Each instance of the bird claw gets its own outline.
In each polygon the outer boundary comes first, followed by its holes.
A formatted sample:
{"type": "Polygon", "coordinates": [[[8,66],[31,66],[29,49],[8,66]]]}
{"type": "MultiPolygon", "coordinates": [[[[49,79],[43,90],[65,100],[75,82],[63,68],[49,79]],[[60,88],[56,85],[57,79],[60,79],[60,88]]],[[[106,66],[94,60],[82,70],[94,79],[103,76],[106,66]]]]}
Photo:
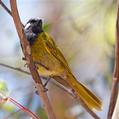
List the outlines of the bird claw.
{"type": "Polygon", "coordinates": [[[24,67],[27,67],[28,69],[28,63],[26,63],[25,62],[24,67]]]}
{"type": "Polygon", "coordinates": [[[44,92],[47,92],[48,90],[48,89],[44,87],[44,92]]]}
{"type": "MultiPolygon", "coordinates": [[[[44,87],[43,92],[47,92],[48,90],[48,89],[44,87]]],[[[37,90],[34,92],[38,95],[39,95],[38,90],[37,90]]],[[[36,87],[35,86],[35,88],[36,88],[36,87]]]]}
{"type": "Polygon", "coordinates": [[[47,78],[45,79],[47,79],[43,86],[46,87],[51,78],[49,77],[47,78]]]}
{"type": "MultiPolygon", "coordinates": [[[[25,62],[24,67],[27,67],[28,69],[28,63],[26,63],[25,62]]],[[[26,61],[26,58],[24,57],[21,58],[23,59],[21,60],[26,61]]]]}
{"type": "Polygon", "coordinates": [[[26,61],[26,58],[24,57],[22,57],[22,60],[26,61]]]}
{"type": "Polygon", "coordinates": [[[78,97],[74,89],[71,89],[71,90],[73,94],[75,99],[76,98],[77,100],[78,97]]]}

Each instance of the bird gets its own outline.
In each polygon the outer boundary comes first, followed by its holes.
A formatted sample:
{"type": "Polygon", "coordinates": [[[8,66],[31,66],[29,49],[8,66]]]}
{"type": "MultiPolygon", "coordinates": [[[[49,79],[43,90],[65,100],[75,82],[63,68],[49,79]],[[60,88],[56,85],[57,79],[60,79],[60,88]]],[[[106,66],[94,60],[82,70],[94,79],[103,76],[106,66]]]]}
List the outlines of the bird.
{"type": "Polygon", "coordinates": [[[83,84],[76,79],[71,70],[64,56],[56,44],[54,40],[49,33],[45,32],[43,28],[43,26],[42,19],[38,19],[32,18],[34,19],[30,19],[26,24],[24,29],[26,37],[30,45],[31,51],[31,56],[39,74],[42,77],[48,78],[49,77],[53,79],[59,83],[66,88],[72,90],[72,92],[76,94],[92,111],[94,109],[100,111],[102,110],[102,101],[94,94],[83,84]]]}

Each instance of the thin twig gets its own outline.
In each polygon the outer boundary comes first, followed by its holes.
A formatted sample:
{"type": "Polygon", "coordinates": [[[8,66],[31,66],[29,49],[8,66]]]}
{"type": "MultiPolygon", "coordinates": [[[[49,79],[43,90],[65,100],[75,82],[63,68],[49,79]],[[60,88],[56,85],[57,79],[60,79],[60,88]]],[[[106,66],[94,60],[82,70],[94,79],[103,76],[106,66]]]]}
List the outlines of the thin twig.
{"type": "Polygon", "coordinates": [[[34,119],[41,119],[37,116],[31,111],[20,104],[13,99],[9,97],[8,100],[14,104],[22,110],[28,114],[34,119]]]}
{"type": "Polygon", "coordinates": [[[77,98],[80,100],[80,104],[84,107],[85,107],[85,110],[95,119],[100,119],[100,117],[93,111],[87,106],[81,98],[77,98]]]}
{"type": "Polygon", "coordinates": [[[118,96],[116,104],[114,110],[112,117],[112,119],[119,119],[119,93],[118,91],[118,96]]]}
{"type": "Polygon", "coordinates": [[[18,107],[23,111],[34,119],[42,119],[40,118],[27,108],[23,106],[13,99],[9,97],[6,98],[2,99],[0,99],[1,104],[3,102],[5,102],[9,101],[18,107]]]}
{"type": "Polygon", "coordinates": [[[13,99],[9,97],[8,100],[14,104],[22,110],[28,114],[34,119],[41,119],[37,116],[31,111],[23,106],[13,99]]]}
{"type": "Polygon", "coordinates": [[[108,116],[107,115],[108,119],[111,119],[112,118],[112,114],[113,114],[116,103],[117,98],[118,94],[118,90],[119,80],[119,6],[118,4],[117,14],[116,29],[116,40],[115,55],[115,64],[114,73],[112,85],[112,89],[111,94],[109,107],[108,116]]]}
{"type": "Polygon", "coordinates": [[[0,3],[1,5],[10,16],[12,16],[12,13],[11,12],[4,3],[0,0],[0,3]]]}
{"type": "Polygon", "coordinates": [[[16,3],[16,0],[10,0],[11,9],[12,13],[12,18],[13,16],[14,23],[16,27],[17,32],[20,39],[22,45],[23,51],[24,54],[29,67],[29,69],[35,82],[35,83],[38,93],[42,100],[44,108],[47,114],[49,119],[55,119],[55,116],[50,103],[48,98],[47,93],[46,93],[41,80],[36,68],[33,62],[31,55],[30,47],[25,35],[24,30],[22,26],[18,11],[16,3]]]}
{"type": "Polygon", "coordinates": [[[21,72],[26,74],[30,75],[32,74],[20,68],[15,67],[1,63],[0,62],[0,66],[7,67],[5,68],[13,69],[13,70],[21,72]]]}
{"type": "MultiPolygon", "coordinates": [[[[11,16],[12,16],[12,14],[8,7],[1,1],[3,0],[0,0],[0,3],[1,5],[7,13],[11,16]]],[[[23,23],[22,26],[24,27],[23,23]]]]}

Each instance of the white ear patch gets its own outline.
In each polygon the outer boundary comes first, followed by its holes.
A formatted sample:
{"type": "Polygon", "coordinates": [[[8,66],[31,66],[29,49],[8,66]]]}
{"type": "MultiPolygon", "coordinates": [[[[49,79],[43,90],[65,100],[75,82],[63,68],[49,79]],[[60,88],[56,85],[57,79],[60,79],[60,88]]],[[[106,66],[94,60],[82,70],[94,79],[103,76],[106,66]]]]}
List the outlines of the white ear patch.
{"type": "Polygon", "coordinates": [[[32,24],[29,23],[25,25],[25,29],[26,29],[32,24]]]}

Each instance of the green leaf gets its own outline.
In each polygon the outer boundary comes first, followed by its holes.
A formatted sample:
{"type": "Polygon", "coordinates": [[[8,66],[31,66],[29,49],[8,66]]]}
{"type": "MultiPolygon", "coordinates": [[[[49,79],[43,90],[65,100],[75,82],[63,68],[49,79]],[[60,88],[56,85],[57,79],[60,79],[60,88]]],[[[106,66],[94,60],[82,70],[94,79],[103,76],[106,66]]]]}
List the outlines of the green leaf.
{"type": "Polygon", "coordinates": [[[0,81],[0,95],[3,99],[4,98],[7,96],[8,96],[8,89],[6,83],[4,81],[0,81]]]}
{"type": "Polygon", "coordinates": [[[51,24],[47,23],[43,25],[43,30],[46,32],[48,32],[50,28],[51,24]]]}

